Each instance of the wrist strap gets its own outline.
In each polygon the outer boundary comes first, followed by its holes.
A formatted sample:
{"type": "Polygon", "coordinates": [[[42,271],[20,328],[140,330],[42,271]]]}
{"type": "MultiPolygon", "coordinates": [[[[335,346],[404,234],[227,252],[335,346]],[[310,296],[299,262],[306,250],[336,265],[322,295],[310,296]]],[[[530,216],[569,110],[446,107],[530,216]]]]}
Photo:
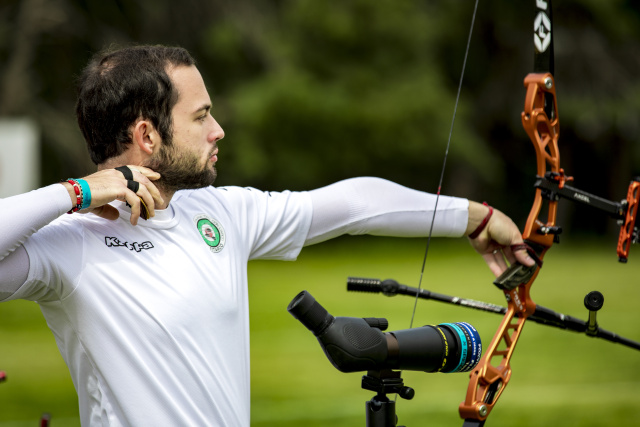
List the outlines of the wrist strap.
{"type": "Polygon", "coordinates": [[[90,207],[91,201],[91,193],[90,188],[87,182],[83,179],[73,179],[69,178],[69,179],[62,181],[71,184],[73,188],[76,195],[76,205],[70,210],[66,213],[70,214],[78,211],[90,207]]]}
{"type": "Polygon", "coordinates": [[[470,234],[467,236],[471,239],[476,239],[479,235],[484,229],[488,223],[493,213],[493,208],[490,206],[485,202],[483,202],[483,205],[488,207],[489,208],[489,212],[488,213],[483,220],[474,231],[470,234]]]}
{"type": "Polygon", "coordinates": [[[82,197],[82,204],[80,208],[81,209],[87,209],[91,204],[91,192],[88,183],[83,179],[77,179],[76,182],[78,182],[79,186],[81,187],[82,197]]]}
{"type": "Polygon", "coordinates": [[[66,213],[71,214],[81,209],[82,208],[83,198],[82,190],[79,184],[76,180],[72,179],[67,179],[66,182],[72,185],[73,188],[76,195],[76,205],[66,213]]]}

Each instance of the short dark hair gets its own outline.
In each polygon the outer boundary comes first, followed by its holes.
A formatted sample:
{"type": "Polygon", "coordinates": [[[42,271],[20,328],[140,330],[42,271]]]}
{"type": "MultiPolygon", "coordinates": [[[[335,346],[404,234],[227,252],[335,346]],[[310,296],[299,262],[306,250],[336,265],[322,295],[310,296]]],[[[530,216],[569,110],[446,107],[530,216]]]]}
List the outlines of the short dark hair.
{"type": "Polygon", "coordinates": [[[79,126],[86,141],[91,159],[97,165],[124,152],[132,138],[130,127],[140,118],[151,121],[164,141],[170,144],[172,133],[172,121],[171,112],[178,100],[178,95],[167,73],[168,66],[195,66],[195,61],[186,49],[178,47],[154,46],[133,46],[120,49],[109,48],[95,55],[84,69],[78,80],[78,97],[76,105],[76,114],[79,126]]]}

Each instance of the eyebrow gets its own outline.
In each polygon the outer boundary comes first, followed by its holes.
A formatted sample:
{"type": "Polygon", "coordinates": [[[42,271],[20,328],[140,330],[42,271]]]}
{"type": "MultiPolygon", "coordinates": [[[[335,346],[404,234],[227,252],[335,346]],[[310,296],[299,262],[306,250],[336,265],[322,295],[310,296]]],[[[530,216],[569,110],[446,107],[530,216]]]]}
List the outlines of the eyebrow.
{"type": "Polygon", "coordinates": [[[209,103],[205,103],[207,104],[204,104],[199,108],[195,110],[193,114],[196,114],[204,110],[204,112],[207,112],[211,110],[211,104],[209,103]]]}

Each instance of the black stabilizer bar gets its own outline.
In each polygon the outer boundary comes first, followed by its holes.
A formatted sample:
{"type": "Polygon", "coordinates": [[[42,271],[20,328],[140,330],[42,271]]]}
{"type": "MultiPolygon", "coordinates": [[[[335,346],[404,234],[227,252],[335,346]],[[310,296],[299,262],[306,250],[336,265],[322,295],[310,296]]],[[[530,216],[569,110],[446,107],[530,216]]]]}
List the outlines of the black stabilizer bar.
{"type": "MultiPolygon", "coordinates": [[[[428,290],[415,288],[400,284],[396,280],[389,279],[382,281],[378,279],[351,277],[347,278],[347,290],[358,292],[382,293],[386,296],[407,295],[424,299],[429,299],[498,314],[506,314],[507,308],[499,305],[432,292],[428,290]]],[[[589,325],[587,321],[571,316],[559,313],[536,303],[536,309],[527,319],[536,323],[586,334],[589,325]]],[[[603,329],[598,326],[595,334],[590,333],[589,336],[600,338],[640,350],[640,343],[620,336],[612,332],[603,329]]]]}
{"type": "Polygon", "coordinates": [[[626,207],[624,203],[611,201],[568,185],[564,185],[561,189],[556,181],[546,176],[544,177],[537,176],[534,187],[547,191],[548,198],[552,200],[557,200],[557,196],[565,199],[595,208],[606,213],[616,219],[624,219],[626,212],[626,207]]]}

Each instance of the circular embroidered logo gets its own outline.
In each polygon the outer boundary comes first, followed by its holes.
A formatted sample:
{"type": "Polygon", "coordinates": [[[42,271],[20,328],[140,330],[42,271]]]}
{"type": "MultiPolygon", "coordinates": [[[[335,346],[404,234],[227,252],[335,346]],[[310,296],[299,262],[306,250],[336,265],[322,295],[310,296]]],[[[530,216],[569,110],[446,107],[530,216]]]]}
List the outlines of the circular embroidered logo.
{"type": "Polygon", "coordinates": [[[215,253],[219,252],[224,248],[225,242],[225,233],[223,227],[217,220],[208,218],[206,215],[199,215],[194,218],[197,229],[204,241],[210,248],[211,251],[215,253]]]}

